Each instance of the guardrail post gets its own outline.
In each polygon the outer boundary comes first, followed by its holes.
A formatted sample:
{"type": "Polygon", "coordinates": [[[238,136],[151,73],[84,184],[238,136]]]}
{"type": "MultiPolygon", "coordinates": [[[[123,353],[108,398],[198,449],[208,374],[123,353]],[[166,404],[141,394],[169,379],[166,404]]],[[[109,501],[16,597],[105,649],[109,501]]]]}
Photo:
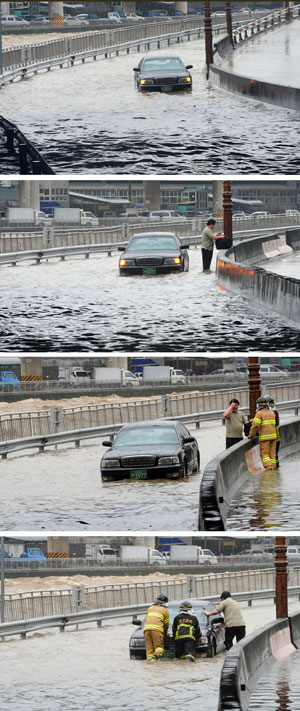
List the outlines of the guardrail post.
{"type": "Polygon", "coordinates": [[[6,131],[6,147],[8,150],[9,151],[13,151],[15,150],[14,143],[15,130],[13,129],[7,128],[6,131]]]}
{"type": "Polygon", "coordinates": [[[25,143],[19,143],[19,160],[20,174],[24,174],[28,173],[28,162],[27,147],[25,143]]]}

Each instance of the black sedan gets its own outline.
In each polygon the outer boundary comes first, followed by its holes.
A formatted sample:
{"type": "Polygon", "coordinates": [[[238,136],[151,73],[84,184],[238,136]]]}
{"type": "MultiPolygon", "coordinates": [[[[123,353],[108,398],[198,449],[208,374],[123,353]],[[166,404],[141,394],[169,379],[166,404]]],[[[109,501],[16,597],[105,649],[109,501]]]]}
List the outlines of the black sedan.
{"type": "Polygon", "coordinates": [[[178,237],[174,233],[162,232],[151,232],[147,233],[134,234],[129,241],[127,247],[118,247],[119,251],[125,252],[119,260],[119,267],[120,275],[133,274],[150,275],[154,275],[173,272],[179,272],[188,271],[189,267],[188,244],[183,244],[178,237]]]}
{"type": "Polygon", "coordinates": [[[159,56],[150,56],[143,58],[133,70],[135,74],[134,79],[136,88],[140,91],[154,91],[169,92],[181,90],[192,91],[192,78],[189,69],[192,69],[192,65],[185,66],[180,57],[167,55],[165,56],[157,55],[159,56]]]}
{"type": "MultiPolygon", "coordinates": [[[[209,611],[213,610],[215,606],[209,601],[201,599],[190,599],[194,612],[197,617],[200,625],[201,635],[197,643],[196,655],[206,654],[208,657],[212,657],[217,653],[225,650],[225,632],[223,624],[224,620],[222,615],[207,617],[203,612],[204,608],[209,611]]],[[[144,629],[145,619],[141,620],[133,618],[132,623],[139,627],[133,633],[129,642],[129,654],[131,659],[146,659],[146,653],[143,629],[144,629]]],[[[170,619],[169,632],[165,642],[165,649],[163,658],[175,658],[175,648],[172,633],[172,624],[175,617],[179,612],[180,601],[169,601],[168,608],[170,619]]]]}
{"type": "Polygon", "coordinates": [[[153,420],[124,425],[120,430],[115,441],[104,441],[102,445],[110,448],[103,456],[100,465],[102,481],[121,480],[127,478],[134,480],[145,480],[149,478],[162,477],[177,479],[183,478],[192,472],[198,470],[200,465],[200,458],[197,441],[190,433],[185,426],[178,422],[165,420],[153,420]]]}

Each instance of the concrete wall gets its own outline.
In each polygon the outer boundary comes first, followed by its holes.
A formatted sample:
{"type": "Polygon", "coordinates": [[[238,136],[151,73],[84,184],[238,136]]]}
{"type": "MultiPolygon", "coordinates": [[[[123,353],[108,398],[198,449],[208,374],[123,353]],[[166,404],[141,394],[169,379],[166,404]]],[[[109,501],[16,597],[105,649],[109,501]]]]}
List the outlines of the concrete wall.
{"type": "MultiPolygon", "coordinates": [[[[248,478],[250,474],[262,470],[262,465],[259,454],[258,437],[251,440],[246,439],[222,453],[206,466],[201,483],[200,490],[198,530],[226,530],[226,520],[231,500],[236,492],[248,478]]],[[[280,426],[281,442],[280,454],[282,458],[300,450],[300,418],[295,418],[280,426]]]]}
{"type": "Polygon", "coordinates": [[[248,636],[236,645],[227,653],[224,665],[221,673],[220,686],[219,711],[231,711],[235,709],[242,711],[247,711],[252,693],[259,678],[266,675],[271,666],[278,660],[294,652],[295,648],[291,641],[289,619],[287,618],[270,623],[258,631],[248,636]]]}
{"type": "Polygon", "coordinates": [[[266,271],[261,268],[252,265],[265,262],[269,258],[300,248],[300,230],[296,229],[279,238],[275,233],[272,237],[262,237],[244,241],[225,251],[220,251],[217,258],[217,274],[219,283],[226,288],[237,293],[242,293],[246,297],[258,303],[263,307],[284,316],[287,324],[295,328],[300,328],[300,280],[282,276],[266,271]]]}

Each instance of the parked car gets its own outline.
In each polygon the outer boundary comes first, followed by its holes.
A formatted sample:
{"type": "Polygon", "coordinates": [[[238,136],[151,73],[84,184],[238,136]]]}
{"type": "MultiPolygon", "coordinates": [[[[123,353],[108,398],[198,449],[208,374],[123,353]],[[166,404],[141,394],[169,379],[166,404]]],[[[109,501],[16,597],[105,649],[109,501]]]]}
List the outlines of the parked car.
{"type": "Polygon", "coordinates": [[[121,16],[118,12],[108,12],[108,19],[115,22],[121,23],[123,18],[124,20],[125,18],[125,16],[121,16]]]}
{"type": "MultiPolygon", "coordinates": [[[[190,599],[194,612],[198,619],[201,631],[201,635],[197,643],[196,652],[197,655],[205,654],[209,657],[213,657],[217,653],[225,650],[225,631],[223,625],[223,615],[218,615],[206,616],[202,610],[206,609],[211,612],[215,607],[213,603],[207,600],[197,599],[190,599]]],[[[145,616],[144,620],[133,618],[132,623],[138,627],[131,636],[129,643],[129,654],[131,659],[146,659],[146,653],[144,635],[145,616]]],[[[168,608],[170,618],[169,635],[166,640],[165,651],[163,657],[174,658],[175,654],[175,647],[172,632],[172,624],[175,617],[179,612],[179,607],[181,600],[169,601],[168,608]]]]}
{"type": "Polygon", "coordinates": [[[73,17],[69,19],[64,19],[64,23],[65,25],[76,26],[89,26],[89,21],[85,19],[79,19],[75,17],[73,17]]]}
{"type": "Polygon", "coordinates": [[[237,211],[233,213],[233,219],[242,219],[247,217],[246,213],[242,211],[237,211]]]}
{"type": "Polygon", "coordinates": [[[131,274],[152,275],[174,272],[179,272],[188,271],[189,267],[189,262],[188,251],[189,245],[180,241],[176,234],[167,232],[150,232],[148,233],[138,233],[133,235],[129,241],[127,247],[119,247],[118,250],[124,252],[119,262],[119,270],[121,275],[131,274]]]}
{"type": "Polygon", "coordinates": [[[277,377],[280,379],[284,379],[288,378],[288,371],[283,370],[274,365],[260,364],[260,375],[265,378],[272,377],[277,377]]]}
{"type": "Polygon", "coordinates": [[[138,15],[134,13],[129,13],[125,15],[125,20],[127,21],[134,22],[138,22],[143,21],[146,19],[142,16],[138,15]]]}
{"type": "Polygon", "coordinates": [[[102,441],[103,446],[108,447],[108,451],[103,455],[100,466],[102,481],[121,480],[127,478],[135,480],[145,480],[149,478],[163,477],[177,479],[183,478],[198,470],[200,465],[200,456],[197,442],[184,425],[178,422],[165,420],[153,420],[124,425],[120,430],[114,442],[110,441],[102,441]]]}
{"type": "Polygon", "coordinates": [[[177,56],[165,55],[156,55],[144,57],[139,63],[138,66],[133,68],[134,74],[134,80],[136,88],[140,91],[162,91],[166,92],[171,91],[186,90],[191,91],[192,87],[192,78],[189,70],[192,69],[192,65],[185,66],[181,59],[177,56]]]}
{"type": "Polygon", "coordinates": [[[176,219],[177,220],[182,220],[180,219],[186,220],[186,217],[175,210],[153,210],[155,211],[151,211],[149,216],[151,220],[160,221],[176,219]]]}
{"type": "Polygon", "coordinates": [[[24,28],[28,27],[28,22],[24,19],[18,16],[10,15],[2,15],[1,17],[1,21],[3,26],[9,28],[9,27],[16,28],[24,28]]]}
{"type": "Polygon", "coordinates": [[[270,216],[270,213],[266,211],[256,211],[250,214],[251,217],[260,218],[264,218],[270,216]]]}

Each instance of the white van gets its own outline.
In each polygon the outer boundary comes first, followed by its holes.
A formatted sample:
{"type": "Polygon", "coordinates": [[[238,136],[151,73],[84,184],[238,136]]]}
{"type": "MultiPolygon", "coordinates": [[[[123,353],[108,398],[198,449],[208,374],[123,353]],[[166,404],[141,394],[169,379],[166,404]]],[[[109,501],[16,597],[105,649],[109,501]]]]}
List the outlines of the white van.
{"type": "Polygon", "coordinates": [[[288,216],[299,216],[300,213],[299,212],[297,209],[286,209],[285,211],[285,215],[288,216]]]}
{"type": "Polygon", "coordinates": [[[112,21],[114,21],[120,23],[122,22],[122,19],[119,13],[115,12],[108,12],[108,19],[112,21]]]}

